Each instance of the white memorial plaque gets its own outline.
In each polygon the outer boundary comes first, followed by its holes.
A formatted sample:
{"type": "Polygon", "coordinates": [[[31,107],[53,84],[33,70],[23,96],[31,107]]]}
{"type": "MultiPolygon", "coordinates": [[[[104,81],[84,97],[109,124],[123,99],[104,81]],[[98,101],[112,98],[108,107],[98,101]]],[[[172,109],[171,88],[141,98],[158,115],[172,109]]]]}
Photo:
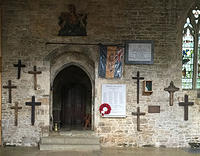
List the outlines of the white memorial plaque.
{"type": "Polygon", "coordinates": [[[126,85],[124,84],[103,84],[102,87],[102,104],[105,103],[109,104],[111,106],[111,110],[110,114],[105,114],[104,117],[126,117],[126,85]]]}
{"type": "Polygon", "coordinates": [[[150,44],[138,43],[130,43],[128,49],[129,50],[128,57],[129,61],[151,61],[151,44],[149,43],[150,44]]]}
{"type": "Polygon", "coordinates": [[[125,60],[126,64],[153,64],[153,58],[154,46],[154,42],[152,41],[140,41],[134,40],[136,41],[126,41],[125,48],[125,60]]]}

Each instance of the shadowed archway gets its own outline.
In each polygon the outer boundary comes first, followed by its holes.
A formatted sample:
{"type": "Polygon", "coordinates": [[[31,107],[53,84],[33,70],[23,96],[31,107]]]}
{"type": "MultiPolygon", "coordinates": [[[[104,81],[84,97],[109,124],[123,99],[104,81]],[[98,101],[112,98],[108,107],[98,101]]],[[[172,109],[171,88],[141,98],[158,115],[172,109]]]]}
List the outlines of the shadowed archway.
{"type": "Polygon", "coordinates": [[[91,129],[91,111],[92,91],[92,87],[90,79],[85,71],[83,70],[79,67],[75,65],[70,65],[59,72],[55,78],[53,84],[53,120],[54,124],[57,123],[59,128],[61,128],[61,130],[73,130],[71,129],[79,130],[86,129],[91,129]],[[90,122],[87,126],[85,125],[86,117],[88,117],[90,121],[88,122],[90,122]]]}

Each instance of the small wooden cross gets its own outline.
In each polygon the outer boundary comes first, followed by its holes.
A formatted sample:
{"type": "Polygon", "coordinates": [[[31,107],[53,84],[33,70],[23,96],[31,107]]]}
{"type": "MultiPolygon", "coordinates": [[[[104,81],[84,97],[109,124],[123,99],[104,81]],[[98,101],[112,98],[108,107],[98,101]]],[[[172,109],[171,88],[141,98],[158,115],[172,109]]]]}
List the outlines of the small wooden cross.
{"type": "Polygon", "coordinates": [[[13,64],[15,65],[13,66],[18,68],[18,74],[17,79],[20,79],[21,72],[21,68],[26,67],[25,65],[21,63],[21,60],[18,60],[18,64],[13,64]]]}
{"type": "Polygon", "coordinates": [[[35,121],[35,106],[37,106],[41,105],[41,102],[35,102],[35,96],[32,96],[32,101],[30,102],[26,102],[25,104],[32,107],[31,116],[31,124],[34,125],[35,121]]]}
{"type": "Polygon", "coordinates": [[[188,120],[188,106],[191,106],[195,104],[192,102],[188,102],[188,95],[185,95],[185,97],[184,102],[179,102],[179,106],[184,106],[184,119],[185,121],[188,120]]]}
{"type": "Polygon", "coordinates": [[[19,125],[18,124],[18,113],[19,109],[22,109],[22,107],[18,107],[18,102],[15,102],[15,106],[10,107],[10,108],[15,110],[15,126],[19,125]]]}
{"type": "Polygon", "coordinates": [[[140,74],[138,70],[137,73],[137,77],[132,77],[132,79],[137,79],[137,104],[139,104],[139,84],[140,80],[143,80],[144,78],[145,77],[140,77],[140,74]]]}
{"type": "Polygon", "coordinates": [[[140,112],[140,107],[137,107],[137,112],[132,112],[132,116],[133,115],[137,116],[137,131],[141,131],[140,128],[140,115],[145,115],[145,113],[144,112],[140,112]]]}
{"type": "Polygon", "coordinates": [[[174,82],[172,81],[171,80],[170,85],[168,88],[164,88],[164,90],[169,92],[170,96],[169,97],[169,103],[171,107],[173,105],[174,97],[174,92],[178,91],[180,89],[174,86],[174,82]]]}
{"type": "Polygon", "coordinates": [[[14,89],[18,87],[16,86],[12,86],[11,84],[11,80],[8,80],[8,86],[3,86],[3,88],[8,89],[9,93],[9,103],[12,103],[12,89],[14,89]]]}
{"type": "Polygon", "coordinates": [[[32,71],[28,71],[29,74],[33,74],[34,76],[34,89],[37,90],[37,74],[41,74],[42,72],[41,71],[37,71],[37,67],[35,66],[34,65],[34,70],[32,71]]]}

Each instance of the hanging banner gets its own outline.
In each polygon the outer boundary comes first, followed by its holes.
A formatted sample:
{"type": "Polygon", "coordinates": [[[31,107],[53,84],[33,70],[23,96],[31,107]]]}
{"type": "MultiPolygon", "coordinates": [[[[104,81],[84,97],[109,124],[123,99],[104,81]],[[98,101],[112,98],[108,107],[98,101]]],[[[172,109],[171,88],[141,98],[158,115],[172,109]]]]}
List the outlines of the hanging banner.
{"type": "Polygon", "coordinates": [[[123,48],[116,46],[110,46],[100,45],[100,52],[99,69],[99,76],[103,78],[121,78],[122,74],[122,61],[124,57],[124,48],[123,48]]]}
{"type": "Polygon", "coordinates": [[[111,109],[111,110],[103,110],[105,111],[109,111],[109,113],[107,115],[106,113],[102,116],[105,117],[126,117],[126,85],[124,84],[103,84],[102,87],[102,104],[108,104],[111,109]]]}

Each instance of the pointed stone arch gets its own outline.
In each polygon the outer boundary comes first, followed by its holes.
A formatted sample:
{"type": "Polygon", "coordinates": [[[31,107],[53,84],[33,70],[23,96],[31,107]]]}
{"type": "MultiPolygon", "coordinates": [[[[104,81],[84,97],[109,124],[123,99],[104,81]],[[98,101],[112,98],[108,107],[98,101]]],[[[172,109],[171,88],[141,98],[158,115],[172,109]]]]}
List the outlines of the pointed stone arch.
{"type": "Polygon", "coordinates": [[[181,46],[182,60],[182,88],[185,89],[193,89],[191,90],[199,89],[199,81],[198,74],[200,70],[198,66],[198,59],[199,55],[198,50],[199,47],[198,47],[200,27],[200,16],[198,15],[199,13],[200,7],[200,3],[199,1],[195,1],[187,10],[184,14],[183,21],[181,25],[181,29],[179,29],[181,32],[181,46]],[[197,17],[195,17],[195,16],[195,11],[196,9],[197,17]]]}
{"type": "Polygon", "coordinates": [[[93,131],[94,127],[94,89],[95,83],[94,85],[95,79],[95,64],[93,60],[84,52],[85,50],[84,48],[82,49],[83,51],[78,51],[72,48],[73,49],[67,48],[61,48],[56,50],[51,53],[46,57],[46,61],[48,60],[50,63],[50,74],[51,96],[50,110],[51,118],[53,115],[53,91],[52,93],[53,88],[53,84],[56,77],[61,71],[71,66],[75,66],[79,68],[85,72],[89,78],[91,83],[92,92],[91,103],[91,107],[92,113],[91,111],[92,121],[91,125],[92,124],[91,128],[93,131]]]}

